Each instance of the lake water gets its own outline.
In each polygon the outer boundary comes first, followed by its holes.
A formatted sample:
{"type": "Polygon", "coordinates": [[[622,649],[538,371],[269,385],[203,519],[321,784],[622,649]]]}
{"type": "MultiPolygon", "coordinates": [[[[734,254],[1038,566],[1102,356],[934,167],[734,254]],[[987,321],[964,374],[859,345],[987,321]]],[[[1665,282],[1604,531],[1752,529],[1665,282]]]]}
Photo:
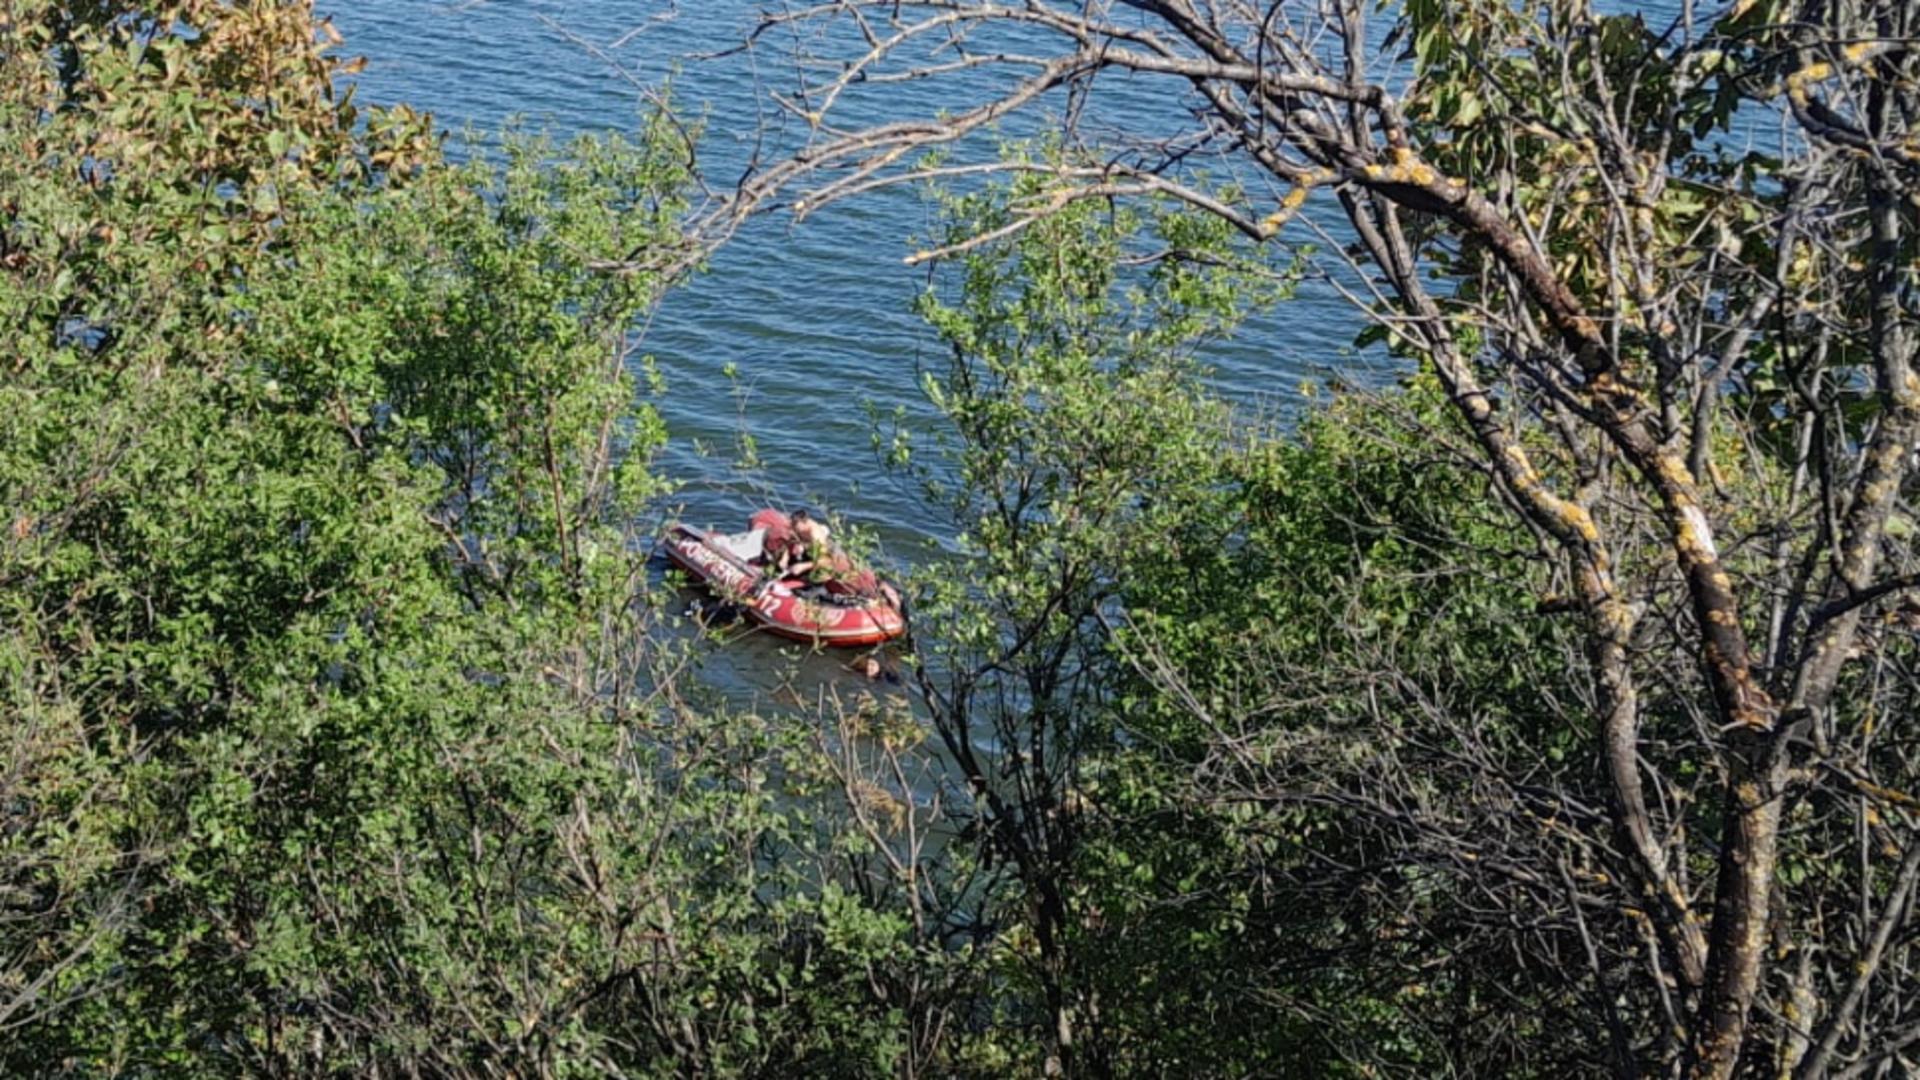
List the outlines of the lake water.
{"type": "MultiPolygon", "coordinates": [[[[729,526],[756,503],[825,507],[876,533],[889,561],[908,564],[943,542],[951,530],[877,469],[866,404],[926,419],[919,371],[939,362],[938,345],[910,307],[929,279],[901,262],[932,224],[920,194],[902,187],[831,207],[796,227],[785,215],[756,218],[696,277],[667,297],[645,339],[669,385],[661,405],[674,439],[662,467],[685,483],[683,515],[696,523],[729,526]],[[739,433],[751,433],[765,466],[752,474],[733,468],[739,433]]],[[[368,103],[404,102],[433,112],[445,129],[497,129],[514,117],[560,136],[581,132],[632,132],[642,111],[635,81],[655,85],[673,74],[678,104],[705,117],[704,172],[718,186],[736,177],[769,116],[767,92],[794,83],[779,45],[717,61],[695,58],[739,44],[766,0],[452,0],[320,0],[355,52],[370,59],[357,91],[368,103]],[[582,41],[606,51],[624,70],[594,56],[582,41]]],[[[1255,408],[1297,399],[1297,386],[1332,369],[1361,382],[1385,377],[1385,361],[1347,352],[1360,322],[1331,288],[1309,282],[1297,299],[1202,354],[1221,393],[1255,408]]],[[[964,108],[949,82],[895,84],[842,105],[848,122],[964,108]]],[[[1131,124],[1178,121],[1158,81],[1102,83],[1111,113],[1131,124]]],[[[738,668],[746,686],[766,689],[767,646],[750,646],[716,662],[738,668]]],[[[1652,19],[1670,17],[1679,0],[1632,6],[1652,19]]]]}
{"type": "MultiPolygon", "coordinates": [[[[758,488],[787,505],[823,505],[877,530],[887,547],[908,554],[945,532],[876,469],[865,402],[925,415],[918,382],[921,364],[939,360],[933,338],[910,309],[928,276],[901,263],[931,224],[919,193],[904,188],[832,207],[796,227],[785,215],[756,219],[698,276],[667,298],[645,339],[669,384],[662,406],[675,439],[665,467],[687,483],[689,516],[721,524],[758,488]],[[756,477],[732,469],[736,436],[743,428],[752,434],[767,465],[756,477]],[[738,383],[722,373],[736,364],[738,383]]],[[[659,82],[679,67],[674,94],[683,107],[706,114],[705,170],[714,184],[733,179],[759,129],[766,90],[786,79],[775,50],[714,62],[688,59],[738,43],[761,4],[755,0],[681,0],[675,11],[661,0],[426,2],[422,0],[355,0],[322,8],[347,37],[347,49],[370,59],[357,93],[366,102],[404,102],[432,111],[445,128],[496,129],[513,116],[557,134],[633,130],[640,110],[635,86],[566,35],[604,46],[645,27],[612,54],[644,82],[659,82]]],[[[1317,365],[1335,363],[1358,324],[1337,298],[1316,294],[1206,354],[1222,388],[1242,397],[1290,396],[1317,365]]],[[[954,105],[926,83],[889,88],[880,107],[923,115],[954,105]]],[[[848,102],[851,117],[874,116],[871,100],[848,102]]]]}
{"type": "MultiPolygon", "coordinates": [[[[754,219],[695,277],[667,297],[645,337],[669,388],[660,405],[674,438],[661,467],[684,483],[679,511],[693,523],[731,526],[756,504],[823,506],[877,535],[886,562],[908,566],[943,544],[952,530],[877,466],[867,405],[927,420],[919,372],[942,359],[938,344],[910,308],[928,275],[901,262],[933,225],[921,193],[903,187],[831,207],[796,226],[784,215],[754,219]],[[750,474],[734,467],[739,433],[751,434],[765,466],[750,474]]],[[[345,34],[347,51],[369,59],[356,91],[362,103],[405,103],[432,112],[444,129],[496,130],[511,120],[561,136],[582,132],[633,132],[643,109],[634,80],[653,85],[675,74],[674,95],[681,108],[704,116],[703,171],[716,186],[735,179],[761,129],[768,87],[792,83],[776,49],[714,61],[693,58],[738,44],[764,3],[752,0],[593,0],[322,1],[317,7],[345,34]],[[582,42],[610,50],[624,71],[591,54],[582,42]]],[[[1309,295],[1203,355],[1221,389],[1246,402],[1295,398],[1299,382],[1338,357],[1358,325],[1336,296],[1309,295]]],[[[810,658],[778,663],[777,644],[764,638],[721,651],[708,659],[710,682],[738,696],[765,696],[797,668],[796,691],[807,698],[843,680],[836,660],[810,658]]],[[[849,121],[959,107],[939,85],[918,82],[843,104],[849,121]]],[[[1114,88],[1130,118],[1167,108],[1150,87],[1114,88]]]]}

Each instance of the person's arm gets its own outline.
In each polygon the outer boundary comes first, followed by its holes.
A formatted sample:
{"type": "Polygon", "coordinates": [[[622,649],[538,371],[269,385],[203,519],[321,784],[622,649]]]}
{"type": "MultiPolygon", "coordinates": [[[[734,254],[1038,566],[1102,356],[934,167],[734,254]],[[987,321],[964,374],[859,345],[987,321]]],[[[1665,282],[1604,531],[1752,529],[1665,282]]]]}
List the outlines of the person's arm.
{"type": "Polygon", "coordinates": [[[803,555],[804,546],[799,544],[789,544],[782,550],[779,566],[779,572],[781,577],[794,577],[804,575],[814,567],[814,560],[808,555],[803,555]]]}

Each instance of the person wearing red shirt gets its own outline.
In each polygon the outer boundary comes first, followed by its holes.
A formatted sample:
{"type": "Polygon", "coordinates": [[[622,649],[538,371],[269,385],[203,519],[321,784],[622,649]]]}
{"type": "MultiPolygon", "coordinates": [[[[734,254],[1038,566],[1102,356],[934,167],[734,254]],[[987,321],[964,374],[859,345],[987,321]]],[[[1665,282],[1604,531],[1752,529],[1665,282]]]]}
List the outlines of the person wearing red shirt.
{"type": "Polygon", "coordinates": [[[762,556],[769,565],[777,566],[781,559],[796,540],[788,514],[767,507],[752,514],[749,521],[750,529],[763,531],[762,556]]]}

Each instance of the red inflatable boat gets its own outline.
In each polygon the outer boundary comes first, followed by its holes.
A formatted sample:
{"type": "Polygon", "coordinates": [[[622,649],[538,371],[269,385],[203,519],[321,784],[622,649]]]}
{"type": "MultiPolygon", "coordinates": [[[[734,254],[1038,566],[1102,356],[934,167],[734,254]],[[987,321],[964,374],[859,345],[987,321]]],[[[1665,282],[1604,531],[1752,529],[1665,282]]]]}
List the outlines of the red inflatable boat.
{"type": "Polygon", "coordinates": [[[871,646],[899,636],[905,632],[905,620],[897,607],[882,595],[863,595],[838,581],[812,585],[802,578],[773,579],[764,561],[765,528],[755,528],[738,534],[717,534],[676,522],[668,525],[662,546],[669,558],[721,597],[745,610],[747,616],[772,634],[825,646],[871,646]]]}

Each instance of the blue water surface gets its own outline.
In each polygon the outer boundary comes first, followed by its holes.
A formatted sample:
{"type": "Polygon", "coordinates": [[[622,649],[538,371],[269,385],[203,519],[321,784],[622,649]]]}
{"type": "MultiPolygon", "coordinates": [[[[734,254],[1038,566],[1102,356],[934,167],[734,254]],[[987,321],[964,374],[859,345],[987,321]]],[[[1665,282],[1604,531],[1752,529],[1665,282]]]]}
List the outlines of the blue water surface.
{"type": "MultiPolygon", "coordinates": [[[[669,387],[659,404],[674,438],[661,467],[685,485],[671,511],[697,524],[730,527],[757,504],[824,507],[873,535],[887,567],[904,569],[952,542],[956,529],[878,466],[868,406],[884,414],[900,408],[920,428],[934,423],[920,391],[921,373],[943,361],[938,343],[911,310],[929,275],[902,263],[934,226],[924,193],[900,187],[827,208],[796,225],[789,214],[755,218],[696,276],[670,294],[646,331],[645,343],[669,387]],[[762,466],[735,468],[743,435],[754,440],[762,466]]],[[[807,131],[769,104],[769,94],[794,87],[790,40],[770,38],[757,50],[703,59],[739,45],[761,9],[783,6],[772,0],[318,0],[368,66],[357,82],[360,100],[428,109],[446,130],[496,131],[511,121],[556,135],[637,131],[645,109],[641,90],[672,80],[676,105],[703,122],[702,172],[716,188],[731,184],[757,149],[769,157],[798,144],[807,131]]],[[[1250,321],[1230,340],[1210,344],[1201,355],[1215,389],[1250,415],[1284,415],[1299,405],[1301,384],[1335,377],[1365,384],[1391,378],[1398,369],[1379,353],[1351,350],[1361,319],[1327,280],[1308,280],[1296,299],[1250,321]]],[[[706,682],[739,701],[793,701],[846,690],[837,659],[804,656],[760,638],[706,657],[706,682]]],[[[984,76],[854,88],[837,108],[845,125],[965,108],[994,87],[984,76]]],[[[1112,79],[1100,84],[1101,109],[1086,117],[1082,128],[1150,135],[1178,129],[1187,118],[1163,79],[1112,79]]],[[[1604,4],[1603,10],[1636,11],[1657,25],[1676,16],[1681,0],[1604,4]]],[[[1324,201],[1289,233],[1308,241],[1317,222],[1338,242],[1337,208],[1324,201]]],[[[1046,129],[1045,110],[1007,123],[1002,135],[1027,136],[1046,129]]],[[[818,49],[847,55],[848,42],[815,42],[818,49]]]]}
{"type": "MultiPolygon", "coordinates": [[[[791,505],[823,505],[875,531],[893,557],[909,559],[952,532],[877,467],[866,404],[926,421],[919,371],[939,361],[938,345],[910,307],[929,275],[902,262],[933,226],[923,193],[902,187],[831,207],[795,225],[788,214],[758,218],[742,229],[706,270],[668,297],[645,336],[669,387],[661,405],[674,439],[663,468],[685,482],[687,516],[723,525],[759,496],[791,505]],[[765,466],[747,474],[734,469],[741,432],[751,435],[765,466]]],[[[672,79],[677,105],[704,120],[703,171],[715,186],[732,182],[755,148],[772,153],[804,134],[768,103],[768,94],[794,83],[781,42],[717,60],[700,57],[738,45],[764,4],[755,0],[595,0],[590,4],[558,0],[340,0],[319,7],[347,37],[347,49],[370,60],[356,91],[363,102],[404,103],[430,111],[446,129],[494,131],[511,120],[556,134],[636,131],[643,109],[639,88],[672,79]]],[[[1204,352],[1216,388],[1262,411],[1297,399],[1301,381],[1356,362],[1346,351],[1360,324],[1332,291],[1309,284],[1299,299],[1204,352]]],[[[856,90],[840,106],[848,123],[963,108],[969,88],[944,80],[891,85],[863,96],[856,90]]],[[[1111,115],[1132,125],[1177,124],[1182,117],[1161,80],[1103,86],[1111,115]]]]}

